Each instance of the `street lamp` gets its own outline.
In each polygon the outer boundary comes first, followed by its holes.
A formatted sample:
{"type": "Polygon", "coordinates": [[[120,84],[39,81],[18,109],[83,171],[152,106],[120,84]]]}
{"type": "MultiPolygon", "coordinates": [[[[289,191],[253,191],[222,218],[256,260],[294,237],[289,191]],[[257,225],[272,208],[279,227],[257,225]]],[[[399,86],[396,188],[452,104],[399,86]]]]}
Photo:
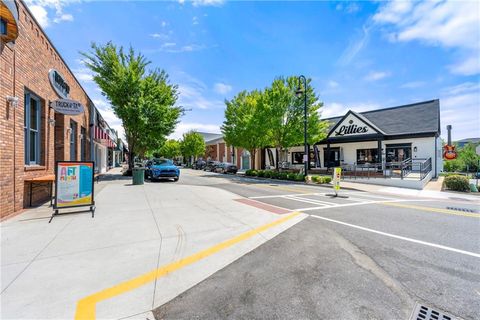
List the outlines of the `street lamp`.
{"type": "Polygon", "coordinates": [[[298,77],[299,84],[295,93],[298,99],[299,98],[303,95],[304,103],[304,153],[304,168],[305,176],[308,176],[308,168],[309,164],[308,162],[309,154],[309,150],[307,140],[307,82],[305,76],[302,75],[298,77]],[[303,89],[302,86],[302,81],[303,83],[303,89]]]}

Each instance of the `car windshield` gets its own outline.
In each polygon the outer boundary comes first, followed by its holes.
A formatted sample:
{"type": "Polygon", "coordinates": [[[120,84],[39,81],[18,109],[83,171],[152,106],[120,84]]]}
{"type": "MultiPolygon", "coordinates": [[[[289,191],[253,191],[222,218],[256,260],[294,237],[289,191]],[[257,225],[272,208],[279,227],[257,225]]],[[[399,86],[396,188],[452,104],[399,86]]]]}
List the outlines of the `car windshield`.
{"type": "Polygon", "coordinates": [[[173,164],[172,160],[166,159],[155,159],[153,160],[152,161],[152,165],[173,165],[173,164]]]}

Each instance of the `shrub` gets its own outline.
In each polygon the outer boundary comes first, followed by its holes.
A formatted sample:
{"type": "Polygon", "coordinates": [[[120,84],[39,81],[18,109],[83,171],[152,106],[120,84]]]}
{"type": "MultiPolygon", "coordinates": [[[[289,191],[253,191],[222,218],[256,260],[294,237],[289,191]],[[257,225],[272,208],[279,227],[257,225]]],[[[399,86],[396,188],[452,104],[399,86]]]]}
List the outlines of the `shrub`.
{"type": "Polygon", "coordinates": [[[312,176],[310,177],[312,182],[314,183],[318,183],[319,176],[312,176]]]}
{"type": "Polygon", "coordinates": [[[305,181],[305,175],[303,174],[296,174],[295,177],[295,181],[305,181]]]}
{"type": "Polygon", "coordinates": [[[470,190],[469,181],[467,177],[459,175],[452,175],[445,177],[445,180],[444,180],[446,188],[450,190],[456,191],[460,191],[465,192],[470,190]]]}
{"type": "Polygon", "coordinates": [[[253,176],[253,174],[254,170],[250,169],[248,169],[247,171],[246,169],[245,175],[248,176],[253,176]]]}
{"type": "Polygon", "coordinates": [[[290,180],[295,180],[296,176],[296,174],[292,173],[288,173],[287,175],[287,179],[290,180]]]}
{"type": "Polygon", "coordinates": [[[264,172],[264,177],[269,178],[271,178],[272,174],[271,176],[271,171],[268,170],[264,172]]]}
{"type": "Polygon", "coordinates": [[[257,176],[260,177],[264,177],[265,175],[265,171],[263,170],[258,170],[257,172],[257,176]]]}
{"type": "Polygon", "coordinates": [[[288,174],[284,172],[280,172],[282,173],[279,173],[279,177],[278,178],[282,180],[287,180],[288,178],[288,174]]]}
{"type": "Polygon", "coordinates": [[[330,183],[332,179],[330,176],[325,176],[327,177],[323,177],[324,181],[324,183],[330,183]]]}
{"type": "Polygon", "coordinates": [[[271,178],[276,179],[280,179],[280,173],[276,171],[271,171],[271,178]]]}

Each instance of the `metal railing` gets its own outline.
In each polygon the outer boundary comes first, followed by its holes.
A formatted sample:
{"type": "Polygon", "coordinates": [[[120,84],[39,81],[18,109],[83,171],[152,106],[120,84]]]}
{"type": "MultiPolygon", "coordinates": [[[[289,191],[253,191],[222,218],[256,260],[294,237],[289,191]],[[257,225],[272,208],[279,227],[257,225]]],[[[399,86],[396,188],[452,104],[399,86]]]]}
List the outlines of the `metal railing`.
{"type": "Polygon", "coordinates": [[[387,178],[414,179],[418,177],[419,180],[423,180],[432,169],[432,165],[431,158],[426,159],[415,158],[417,159],[409,159],[399,162],[373,163],[346,165],[342,165],[343,177],[345,178],[356,179],[387,178]]]}

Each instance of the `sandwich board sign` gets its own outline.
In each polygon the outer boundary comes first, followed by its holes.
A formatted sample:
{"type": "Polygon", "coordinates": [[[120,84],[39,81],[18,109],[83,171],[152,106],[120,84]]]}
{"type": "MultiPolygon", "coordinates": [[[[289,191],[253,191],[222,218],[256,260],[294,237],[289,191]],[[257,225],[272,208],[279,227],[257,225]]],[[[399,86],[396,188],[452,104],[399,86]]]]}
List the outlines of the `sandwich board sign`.
{"type": "Polygon", "coordinates": [[[59,214],[59,210],[62,209],[82,207],[89,207],[89,210],[77,211],[78,212],[92,211],[92,217],[93,219],[95,209],[94,194],[94,161],[57,161],[55,168],[55,192],[54,211],[49,222],[53,219],[54,216],[59,214]]]}
{"type": "Polygon", "coordinates": [[[340,186],[341,172],[342,171],[341,167],[336,167],[334,168],[333,179],[333,188],[336,195],[337,195],[339,190],[340,190],[340,186]]]}

